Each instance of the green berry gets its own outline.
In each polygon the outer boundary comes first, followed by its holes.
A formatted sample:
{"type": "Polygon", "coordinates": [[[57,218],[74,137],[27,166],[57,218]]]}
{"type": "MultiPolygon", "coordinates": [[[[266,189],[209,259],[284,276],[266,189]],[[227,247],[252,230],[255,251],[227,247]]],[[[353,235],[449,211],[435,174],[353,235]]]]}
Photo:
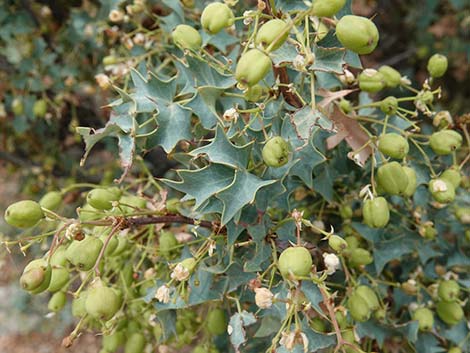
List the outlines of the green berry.
{"type": "Polygon", "coordinates": [[[341,218],[347,220],[352,218],[353,216],[353,211],[352,207],[348,204],[343,204],[339,207],[339,211],[341,218]]]}
{"type": "Polygon", "coordinates": [[[380,102],[380,108],[383,113],[387,115],[393,115],[397,112],[398,106],[398,99],[392,96],[389,96],[380,102]]]}
{"type": "Polygon", "coordinates": [[[377,181],[381,188],[387,193],[391,195],[399,195],[404,193],[408,185],[408,178],[406,173],[401,165],[397,162],[390,162],[385,164],[378,168],[377,173],[377,181]]]}
{"type": "Polygon", "coordinates": [[[470,224],[470,207],[459,207],[461,208],[457,208],[455,212],[456,217],[460,223],[465,224],[470,224]]]}
{"type": "Polygon", "coordinates": [[[50,265],[43,259],[38,259],[32,261],[26,266],[20,279],[20,284],[23,289],[33,294],[37,294],[42,292],[46,290],[50,284],[51,278],[51,274],[52,270],[50,265]]]}
{"type": "Polygon", "coordinates": [[[105,351],[110,352],[116,352],[120,346],[124,344],[125,340],[125,336],[123,331],[117,331],[112,334],[108,335],[103,335],[102,342],[102,347],[105,351]]]}
{"type": "Polygon", "coordinates": [[[284,250],[281,254],[279,258],[278,264],[281,274],[285,277],[290,277],[291,274],[295,277],[301,277],[306,276],[310,273],[312,265],[312,260],[310,252],[304,247],[296,246],[298,247],[291,247],[284,250]]]}
{"type": "Polygon", "coordinates": [[[341,99],[339,103],[339,106],[342,111],[346,114],[347,114],[353,111],[353,107],[351,102],[350,101],[345,99],[341,99]]]}
{"type": "Polygon", "coordinates": [[[215,34],[219,32],[223,29],[230,26],[234,23],[234,15],[231,9],[224,3],[214,2],[205,7],[202,13],[201,18],[201,24],[204,30],[211,34],[215,34]]]}
{"type": "Polygon", "coordinates": [[[448,353],[462,353],[462,351],[460,347],[454,347],[450,348],[447,352],[448,353]]]}
{"type": "Polygon", "coordinates": [[[124,353],[143,353],[144,349],[146,345],[146,341],[145,337],[142,333],[138,332],[134,332],[127,337],[127,341],[126,341],[124,349],[124,353]]]}
{"type": "Polygon", "coordinates": [[[373,199],[365,201],[362,210],[364,223],[372,228],[382,228],[384,227],[389,223],[390,215],[388,203],[385,198],[381,197],[377,197],[373,199]]]}
{"type": "Polygon", "coordinates": [[[4,216],[6,223],[12,226],[20,228],[28,228],[33,226],[40,220],[44,218],[44,214],[39,203],[31,200],[24,200],[11,204],[6,210],[4,216]]]}
{"type": "Polygon", "coordinates": [[[211,334],[216,335],[220,335],[226,332],[227,330],[228,321],[227,316],[225,311],[219,308],[217,309],[211,310],[208,314],[206,320],[207,329],[211,334]]]}
{"type": "Polygon", "coordinates": [[[311,328],[315,331],[317,332],[326,333],[327,331],[327,327],[326,323],[324,319],[319,317],[313,317],[315,318],[311,319],[309,323],[311,328]]]}
{"type": "Polygon", "coordinates": [[[372,311],[378,310],[380,308],[380,304],[377,296],[375,292],[369,287],[365,285],[360,285],[355,289],[354,293],[358,295],[363,298],[369,307],[372,311]]]}
{"type": "Polygon", "coordinates": [[[161,231],[160,233],[159,242],[159,251],[161,255],[165,257],[169,257],[174,249],[178,244],[178,242],[176,238],[172,232],[165,231],[161,231]]]}
{"type": "Polygon", "coordinates": [[[245,91],[244,96],[245,100],[249,101],[250,102],[257,102],[265,95],[266,91],[265,87],[262,86],[258,84],[254,85],[255,86],[250,87],[245,91]]]}
{"type": "Polygon", "coordinates": [[[38,99],[40,100],[36,100],[33,105],[33,115],[37,118],[44,118],[47,112],[47,102],[43,99],[38,99]]]}
{"type": "Polygon", "coordinates": [[[438,295],[440,299],[444,301],[449,302],[457,301],[460,293],[460,286],[457,281],[453,280],[447,280],[439,283],[438,290],[438,295]]]}
{"type": "Polygon", "coordinates": [[[340,253],[344,250],[348,248],[348,243],[344,239],[337,235],[333,235],[328,238],[328,243],[331,248],[337,252],[340,253]]]}
{"type": "Polygon", "coordinates": [[[354,267],[358,267],[368,265],[372,263],[373,262],[373,258],[371,254],[368,250],[361,248],[355,248],[357,249],[352,249],[352,250],[350,254],[350,264],[354,267]]]}
{"type": "Polygon", "coordinates": [[[358,54],[369,54],[376,48],[379,38],[379,33],[377,28],[372,21],[364,17],[350,15],[346,15],[339,20],[336,26],[336,34],[339,40],[344,47],[358,54]]]}
{"type": "Polygon", "coordinates": [[[119,61],[117,57],[113,55],[107,55],[109,56],[105,56],[102,60],[103,65],[107,66],[117,64],[119,61]]]}
{"type": "Polygon", "coordinates": [[[48,291],[53,293],[58,291],[62,289],[69,281],[70,276],[68,270],[64,268],[54,268],[53,266],[51,274],[51,280],[49,285],[47,289],[48,291]]]}
{"type": "Polygon", "coordinates": [[[359,294],[353,293],[348,299],[347,303],[347,307],[351,316],[355,321],[360,322],[364,322],[369,320],[371,314],[371,310],[368,304],[359,294]]]}
{"type": "Polygon", "coordinates": [[[454,187],[456,190],[460,185],[462,180],[462,176],[458,167],[451,167],[443,172],[439,178],[444,179],[450,182],[454,187]]]}
{"type": "Polygon", "coordinates": [[[270,70],[272,66],[272,62],[268,55],[257,49],[251,49],[244,53],[240,58],[237,64],[235,73],[235,77],[238,82],[246,86],[250,87],[255,85],[267,75],[270,70]]]}
{"type": "Polygon", "coordinates": [[[63,309],[66,303],[67,297],[66,299],[66,294],[60,291],[53,294],[48,303],[48,309],[53,312],[58,312],[63,309]]]}
{"type": "Polygon", "coordinates": [[[445,179],[437,178],[439,179],[434,179],[429,182],[429,190],[434,200],[440,203],[445,204],[452,202],[455,198],[455,189],[452,183],[445,179]]]}
{"type": "Polygon", "coordinates": [[[96,209],[101,210],[109,210],[113,207],[112,204],[113,201],[118,201],[121,195],[113,188],[106,189],[98,188],[90,191],[87,196],[87,201],[90,205],[96,209]]]}
{"type": "Polygon", "coordinates": [[[103,247],[103,242],[99,238],[92,236],[87,236],[82,241],[75,240],[70,244],[66,251],[66,255],[67,259],[71,264],[75,266],[81,271],[88,271],[93,268],[96,262],[102,247],[103,247]]]}
{"type": "Polygon", "coordinates": [[[382,66],[377,70],[384,76],[386,86],[392,88],[397,87],[401,82],[401,75],[398,71],[391,67],[386,65],[382,66]]]}
{"type": "Polygon", "coordinates": [[[461,135],[457,132],[452,130],[445,129],[440,131],[433,133],[430,138],[429,142],[432,149],[437,155],[446,155],[450,154],[460,148],[463,140],[461,135]]]}
{"type": "Polygon", "coordinates": [[[385,78],[381,73],[376,70],[372,69],[366,69],[360,73],[358,77],[359,88],[364,92],[375,93],[381,91],[385,86],[385,78]]]}
{"type": "Polygon", "coordinates": [[[403,196],[408,197],[412,197],[414,194],[417,188],[417,178],[415,170],[412,168],[407,166],[403,166],[403,169],[406,174],[408,178],[408,183],[406,188],[403,193],[403,196]]]}
{"type": "Polygon", "coordinates": [[[11,109],[15,116],[20,116],[24,114],[24,105],[22,99],[18,97],[14,98],[11,104],[11,109]]]}
{"type": "Polygon", "coordinates": [[[53,191],[46,193],[39,201],[39,205],[44,208],[49,210],[54,211],[59,207],[62,202],[62,194],[58,191],[53,191]]]}
{"type": "Polygon", "coordinates": [[[402,159],[408,154],[409,150],[409,145],[407,139],[400,135],[396,133],[388,133],[382,134],[379,138],[378,143],[378,147],[380,151],[385,155],[397,159],[402,159]]]}
{"type": "Polygon", "coordinates": [[[430,309],[426,308],[419,308],[414,312],[412,316],[413,320],[418,321],[418,324],[419,330],[424,331],[429,331],[433,328],[434,322],[434,318],[433,313],[430,309]]]}
{"type": "Polygon", "coordinates": [[[435,55],[431,56],[427,64],[427,69],[431,77],[436,78],[442,77],[445,73],[447,71],[448,65],[448,61],[446,56],[439,54],[433,54],[435,55]]]}
{"type": "Polygon", "coordinates": [[[264,159],[265,164],[271,167],[276,168],[280,167],[284,165],[288,162],[289,158],[289,154],[290,148],[289,143],[280,136],[276,136],[267,141],[262,151],[263,161],[264,159]]]}
{"type": "Polygon", "coordinates": [[[346,2],[346,0],[315,0],[312,6],[312,15],[319,17],[331,17],[333,16],[343,8],[346,2]]]}
{"type": "Polygon", "coordinates": [[[263,46],[266,50],[269,46],[273,51],[282,46],[287,39],[289,33],[287,24],[281,19],[272,19],[262,25],[256,35],[255,44],[263,46]]]}
{"type": "Polygon", "coordinates": [[[179,24],[173,31],[171,35],[173,40],[175,44],[183,49],[189,49],[195,51],[199,50],[202,45],[202,38],[198,31],[189,25],[179,24]]]}
{"type": "Polygon", "coordinates": [[[455,325],[463,319],[464,313],[462,308],[459,303],[455,302],[448,302],[442,301],[436,304],[436,308],[437,314],[442,321],[451,326],[455,325]]]}
{"type": "Polygon", "coordinates": [[[93,287],[87,291],[88,292],[85,303],[86,312],[92,317],[101,320],[107,321],[113,317],[119,309],[121,300],[115,290],[109,287],[104,286],[104,284],[100,283],[95,283],[93,287]]]}
{"type": "Polygon", "coordinates": [[[80,318],[86,315],[87,314],[85,305],[88,292],[86,291],[82,291],[78,297],[73,299],[72,302],[72,315],[75,317],[80,318]]]}

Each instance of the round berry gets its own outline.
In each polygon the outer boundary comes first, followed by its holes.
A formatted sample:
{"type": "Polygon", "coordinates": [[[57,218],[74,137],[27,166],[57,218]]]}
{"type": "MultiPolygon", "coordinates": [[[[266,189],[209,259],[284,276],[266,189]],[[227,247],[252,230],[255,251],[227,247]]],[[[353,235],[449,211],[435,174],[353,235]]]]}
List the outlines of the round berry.
{"type": "Polygon", "coordinates": [[[346,15],[339,20],[336,26],[336,34],[339,40],[344,47],[358,54],[369,54],[376,48],[379,38],[379,33],[377,28],[372,21],[364,17],[352,15],[346,15]]]}
{"type": "Polygon", "coordinates": [[[180,24],[175,28],[171,34],[173,40],[175,44],[183,49],[189,49],[195,51],[199,50],[202,45],[202,38],[198,31],[192,27],[188,25],[180,24]]]}
{"type": "Polygon", "coordinates": [[[39,203],[31,200],[24,200],[11,204],[6,210],[4,216],[6,223],[12,226],[20,228],[28,228],[34,226],[40,220],[44,218],[44,214],[39,203]]]}
{"type": "Polygon", "coordinates": [[[431,77],[436,78],[442,77],[445,73],[447,71],[448,65],[448,61],[446,56],[439,54],[435,54],[429,58],[427,65],[427,69],[431,77]]]}
{"type": "Polygon", "coordinates": [[[202,13],[201,18],[201,24],[204,30],[211,34],[215,34],[219,32],[223,29],[230,26],[234,23],[234,15],[231,9],[224,3],[214,2],[205,7],[202,13]]]}
{"type": "Polygon", "coordinates": [[[385,198],[381,197],[377,197],[373,199],[365,201],[362,209],[363,215],[363,219],[365,224],[372,228],[381,228],[385,227],[388,223],[390,218],[390,213],[388,203],[385,198]]]}
{"type": "Polygon", "coordinates": [[[271,167],[276,168],[280,167],[284,165],[288,162],[289,156],[290,147],[287,141],[280,137],[281,136],[277,136],[270,139],[265,145],[262,150],[262,156],[265,164],[271,167]]]}
{"type": "Polygon", "coordinates": [[[380,152],[387,156],[397,159],[402,159],[408,154],[409,150],[409,145],[407,139],[400,135],[396,133],[387,133],[381,135],[378,140],[378,147],[380,152]]]}
{"type": "Polygon", "coordinates": [[[279,19],[272,19],[262,25],[256,35],[255,43],[262,46],[266,49],[269,47],[271,47],[272,52],[282,46],[287,39],[289,34],[288,25],[283,20],[279,19]]]}
{"type": "Polygon", "coordinates": [[[235,73],[235,77],[238,82],[246,86],[250,87],[255,85],[267,75],[272,66],[271,60],[268,55],[257,49],[251,49],[244,53],[240,58],[237,64],[235,73]]]}
{"type": "Polygon", "coordinates": [[[281,273],[284,277],[290,277],[292,274],[294,277],[301,277],[306,276],[310,273],[312,265],[312,260],[310,252],[304,247],[296,246],[298,247],[291,247],[284,250],[281,254],[279,258],[278,266],[281,273]]]}

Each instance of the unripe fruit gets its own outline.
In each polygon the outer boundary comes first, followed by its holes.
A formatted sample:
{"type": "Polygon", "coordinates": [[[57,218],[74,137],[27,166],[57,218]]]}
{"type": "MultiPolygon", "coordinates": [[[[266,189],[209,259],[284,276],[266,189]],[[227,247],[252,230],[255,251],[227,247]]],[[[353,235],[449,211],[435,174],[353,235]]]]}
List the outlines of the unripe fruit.
{"type": "Polygon", "coordinates": [[[86,312],[91,316],[97,319],[107,321],[113,317],[120,308],[120,299],[116,292],[111,288],[107,287],[100,283],[96,283],[94,287],[88,290],[88,292],[85,303],[86,312]]]}
{"type": "Polygon", "coordinates": [[[418,322],[419,330],[424,331],[430,331],[432,328],[434,324],[434,318],[433,314],[431,310],[427,308],[418,308],[413,314],[412,316],[413,320],[419,321],[418,322]]]}
{"type": "Polygon", "coordinates": [[[358,248],[360,244],[359,243],[359,239],[357,237],[353,236],[347,236],[345,239],[345,240],[348,244],[348,246],[350,249],[354,249],[358,248]]]}
{"type": "Polygon", "coordinates": [[[420,226],[419,232],[421,236],[422,236],[426,239],[430,239],[431,240],[435,239],[438,233],[436,229],[434,228],[434,224],[431,222],[426,222],[424,225],[420,226]]]}
{"type": "Polygon", "coordinates": [[[309,323],[311,328],[315,331],[324,333],[327,331],[327,327],[324,319],[323,319],[319,317],[316,317],[309,321],[309,323]]]}
{"type": "Polygon", "coordinates": [[[79,297],[73,299],[72,302],[72,315],[75,317],[82,317],[87,314],[85,305],[86,301],[86,296],[87,298],[88,292],[86,291],[82,291],[79,296],[79,297]]]}
{"type": "Polygon", "coordinates": [[[275,50],[282,46],[286,40],[289,34],[288,27],[284,21],[280,19],[272,19],[262,25],[257,33],[255,41],[256,45],[260,45],[266,49],[271,46],[271,51],[275,50]]]}
{"type": "Polygon", "coordinates": [[[24,107],[23,102],[21,98],[15,97],[17,98],[14,98],[11,104],[11,109],[15,116],[18,116],[23,115],[24,111],[24,107]]]}
{"type": "Polygon", "coordinates": [[[86,204],[80,208],[78,212],[80,221],[84,222],[91,221],[98,219],[101,217],[98,210],[94,208],[90,205],[86,204]]]}
{"type": "Polygon", "coordinates": [[[101,210],[108,210],[112,208],[112,201],[118,201],[121,195],[114,188],[104,189],[98,188],[90,191],[87,196],[87,201],[90,205],[96,209],[101,210]]]}
{"type": "Polygon", "coordinates": [[[197,264],[195,259],[192,257],[188,258],[187,258],[180,262],[181,266],[182,266],[191,273],[193,272],[197,264]]]}
{"type": "Polygon", "coordinates": [[[465,224],[470,224],[470,207],[463,207],[456,209],[455,213],[456,217],[460,223],[465,224]]]}
{"type": "Polygon", "coordinates": [[[456,189],[460,186],[462,178],[460,171],[457,167],[451,167],[443,172],[439,178],[444,179],[450,182],[454,187],[456,189]]]}
{"type": "Polygon", "coordinates": [[[174,250],[173,248],[177,246],[178,242],[176,238],[172,232],[165,231],[161,231],[160,233],[159,242],[159,252],[162,256],[167,257],[169,257],[174,250]]]}
{"type": "Polygon", "coordinates": [[[339,106],[342,111],[346,114],[347,114],[353,111],[353,107],[351,102],[350,101],[345,99],[341,99],[339,103],[339,106]]]}
{"type": "Polygon", "coordinates": [[[415,170],[412,168],[407,166],[403,166],[403,169],[406,174],[408,178],[408,183],[406,188],[403,193],[403,196],[408,197],[412,197],[414,194],[417,188],[417,178],[415,170]]]}
{"type": "Polygon", "coordinates": [[[350,258],[350,264],[355,267],[364,266],[372,263],[373,262],[373,258],[371,254],[368,250],[361,248],[356,248],[351,251],[350,258]]]}
{"type": "Polygon", "coordinates": [[[446,56],[439,54],[435,54],[429,58],[427,65],[427,69],[431,77],[436,78],[442,77],[445,73],[447,71],[448,65],[448,61],[446,56]]]}
{"type": "Polygon", "coordinates": [[[224,310],[218,308],[210,311],[207,316],[207,329],[211,334],[216,335],[220,335],[226,332],[227,330],[228,321],[226,313],[224,310]]]}
{"type": "Polygon", "coordinates": [[[267,142],[263,148],[262,152],[262,156],[265,163],[267,165],[274,168],[280,167],[284,165],[288,162],[289,153],[290,149],[289,143],[280,136],[276,136],[267,141],[267,142]]]}
{"type": "MultiPolygon", "coordinates": [[[[113,255],[114,252],[118,246],[119,242],[119,241],[116,236],[112,236],[108,242],[104,255],[106,256],[110,256],[113,255]]],[[[102,242],[104,246],[104,244],[109,235],[110,234],[104,234],[99,237],[99,238],[102,242]]]]}
{"type": "Polygon", "coordinates": [[[439,283],[438,290],[438,295],[441,300],[448,302],[457,301],[460,293],[460,285],[454,280],[447,280],[439,283]]]}
{"type": "Polygon", "coordinates": [[[44,214],[42,210],[40,205],[36,202],[31,200],[24,200],[11,204],[6,210],[4,216],[6,223],[12,226],[20,228],[28,228],[33,226],[40,220],[44,218],[44,214]]]}
{"type": "Polygon", "coordinates": [[[377,70],[384,76],[386,86],[392,88],[397,87],[401,82],[401,75],[398,71],[391,67],[386,65],[382,66],[377,70]]]}
{"type": "Polygon", "coordinates": [[[402,166],[397,162],[391,162],[385,164],[378,168],[377,173],[377,181],[381,188],[387,193],[391,195],[398,195],[403,194],[407,187],[408,183],[408,178],[402,166]]]}
{"type": "Polygon", "coordinates": [[[55,250],[51,257],[51,258],[50,262],[51,266],[60,267],[65,267],[67,264],[66,254],[66,250],[65,246],[60,246],[55,249],[55,250]]]}
{"type": "Polygon", "coordinates": [[[400,135],[396,133],[388,133],[382,134],[379,138],[378,143],[378,147],[380,151],[387,156],[397,159],[402,159],[408,154],[409,150],[409,145],[407,139],[400,135]]]}
{"type": "Polygon", "coordinates": [[[312,265],[312,260],[310,252],[304,247],[297,246],[295,247],[291,247],[284,250],[279,257],[278,266],[281,273],[284,277],[290,277],[292,273],[293,277],[301,277],[306,276],[310,273],[312,265]]]}
{"type": "Polygon", "coordinates": [[[438,155],[447,155],[460,148],[462,144],[462,136],[458,132],[451,130],[445,129],[440,131],[439,131],[432,134],[429,140],[430,146],[434,152],[438,155]]]}
{"type": "Polygon", "coordinates": [[[379,72],[373,69],[366,69],[360,73],[358,77],[358,81],[360,89],[365,92],[374,93],[378,92],[384,88],[385,88],[385,79],[383,75],[379,72]]]}
{"type": "Polygon", "coordinates": [[[464,316],[463,308],[456,302],[446,302],[442,301],[436,304],[436,308],[437,314],[442,321],[451,326],[456,324],[461,321],[464,316]]]}
{"type": "Polygon", "coordinates": [[[372,21],[364,17],[350,15],[346,15],[340,19],[336,26],[336,34],[339,40],[344,47],[358,54],[369,54],[376,48],[379,38],[379,33],[377,28],[372,21]]]}
{"type": "Polygon", "coordinates": [[[378,310],[380,308],[380,304],[377,296],[375,292],[369,287],[365,285],[360,285],[355,289],[354,293],[362,297],[372,311],[378,310]]]}
{"type": "Polygon", "coordinates": [[[429,182],[428,188],[430,193],[434,200],[440,203],[444,204],[452,202],[455,198],[455,189],[451,182],[445,179],[437,178],[439,179],[434,179],[429,182]]]}
{"type": "Polygon", "coordinates": [[[339,209],[339,211],[341,218],[346,219],[346,220],[351,219],[353,215],[353,211],[351,206],[348,204],[342,204],[339,209]]]}
{"type": "Polygon", "coordinates": [[[42,259],[37,259],[32,261],[25,267],[22,275],[20,278],[20,283],[22,288],[26,290],[32,294],[38,294],[46,290],[50,283],[52,270],[50,264],[48,264],[46,260],[42,259]]]}
{"type": "Polygon", "coordinates": [[[120,331],[116,331],[116,332],[110,335],[103,335],[102,342],[102,347],[105,351],[109,352],[113,352],[117,351],[120,346],[125,342],[125,337],[124,332],[120,331]]]}
{"type": "Polygon", "coordinates": [[[136,212],[140,209],[145,209],[147,204],[146,200],[140,197],[132,195],[125,195],[120,198],[119,203],[123,204],[118,207],[126,214],[136,212]]]}
{"type": "Polygon", "coordinates": [[[223,29],[230,26],[234,23],[234,15],[231,9],[227,5],[222,3],[214,2],[205,7],[202,13],[201,18],[201,24],[204,29],[211,34],[215,34],[219,32],[223,29]]]}
{"type": "Polygon", "coordinates": [[[63,309],[66,303],[66,294],[63,292],[56,292],[50,299],[48,303],[48,309],[53,312],[58,312],[63,309]]]}
{"type": "Polygon", "coordinates": [[[257,49],[251,49],[244,53],[240,58],[237,64],[235,73],[235,77],[238,82],[246,86],[253,86],[265,77],[268,73],[272,66],[272,62],[268,55],[257,49]]]}
{"type": "Polygon", "coordinates": [[[47,289],[48,291],[53,293],[56,292],[60,290],[68,283],[69,279],[69,272],[67,269],[63,268],[52,268],[51,276],[51,280],[49,285],[47,289]]]}
{"type": "Polygon", "coordinates": [[[46,114],[47,110],[47,102],[43,99],[38,99],[40,100],[36,100],[33,105],[33,115],[37,118],[44,118],[46,114]]]}
{"type": "Polygon", "coordinates": [[[124,236],[116,236],[117,240],[118,240],[118,244],[117,246],[111,255],[112,256],[117,256],[121,254],[126,250],[128,249],[128,246],[129,244],[126,237],[124,236]]]}
{"type": "Polygon", "coordinates": [[[102,60],[103,65],[107,66],[117,64],[119,61],[117,57],[113,55],[107,55],[109,56],[105,56],[102,60]]]}
{"type": "Polygon", "coordinates": [[[381,228],[385,227],[388,223],[390,218],[390,214],[388,204],[385,198],[381,197],[377,197],[373,199],[365,201],[362,210],[364,223],[372,228],[381,228]]]}
{"type": "Polygon", "coordinates": [[[348,324],[346,315],[345,315],[344,311],[340,310],[335,312],[335,317],[338,324],[341,329],[342,329],[346,328],[348,324]]]}
{"type": "Polygon", "coordinates": [[[376,320],[381,321],[385,319],[386,317],[386,310],[382,308],[380,308],[374,312],[374,317],[376,320]]]}
{"type": "Polygon", "coordinates": [[[409,280],[401,284],[401,288],[403,292],[409,295],[413,295],[417,294],[418,290],[418,288],[414,280],[409,280]]]}
{"type": "Polygon", "coordinates": [[[328,238],[328,243],[331,248],[337,252],[340,253],[344,250],[348,248],[348,243],[344,239],[339,236],[335,235],[333,235],[328,238]]]}
{"type": "Polygon", "coordinates": [[[367,303],[360,295],[353,293],[348,300],[347,307],[351,316],[355,321],[360,322],[364,322],[370,319],[371,311],[367,303]]]}
{"type": "Polygon", "coordinates": [[[462,353],[462,351],[460,347],[453,347],[449,349],[447,353],[462,353]]]}
{"type": "Polygon", "coordinates": [[[398,108],[398,99],[392,96],[389,96],[380,102],[380,108],[383,113],[387,115],[394,115],[396,112],[398,108]]]}
{"type": "Polygon", "coordinates": [[[246,100],[250,102],[257,102],[262,98],[265,93],[265,89],[262,85],[257,84],[253,86],[248,88],[244,94],[245,101],[246,100]]]}
{"type": "Polygon", "coordinates": [[[346,0],[315,0],[312,6],[312,15],[320,17],[331,17],[333,16],[343,8],[346,2],[346,0]]]}
{"type": "Polygon", "coordinates": [[[207,349],[203,346],[201,345],[199,345],[195,347],[192,351],[192,353],[207,353],[207,349]]]}
{"type": "Polygon", "coordinates": [[[103,243],[100,239],[93,236],[87,236],[81,241],[76,240],[72,242],[66,251],[66,255],[67,259],[71,264],[75,266],[81,271],[87,271],[91,269],[95,264],[101,250],[103,243]]]}
{"type": "Polygon", "coordinates": [[[54,211],[59,207],[62,202],[62,195],[60,192],[56,191],[52,191],[47,193],[39,200],[39,204],[40,206],[49,210],[54,211]]]}
{"type": "Polygon", "coordinates": [[[129,335],[125,344],[124,353],[141,353],[143,352],[146,345],[146,341],[144,335],[138,332],[135,332],[130,335],[129,335]]]}
{"type": "Polygon", "coordinates": [[[188,25],[180,24],[173,31],[171,35],[173,40],[175,44],[183,49],[189,49],[195,51],[199,50],[202,45],[202,40],[201,36],[197,30],[192,27],[188,25]]]}

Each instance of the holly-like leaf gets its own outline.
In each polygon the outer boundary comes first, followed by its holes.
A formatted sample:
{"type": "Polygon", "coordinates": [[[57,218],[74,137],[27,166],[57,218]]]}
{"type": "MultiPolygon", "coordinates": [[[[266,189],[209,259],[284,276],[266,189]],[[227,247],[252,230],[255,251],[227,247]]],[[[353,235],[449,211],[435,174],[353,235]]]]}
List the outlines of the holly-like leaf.
{"type": "Polygon", "coordinates": [[[230,318],[228,331],[229,329],[230,340],[234,348],[238,352],[241,345],[246,342],[246,336],[245,327],[253,324],[257,322],[256,318],[253,314],[246,311],[242,311],[241,313],[236,313],[230,318]]]}
{"type": "Polygon", "coordinates": [[[196,149],[189,153],[193,156],[206,155],[209,160],[214,163],[223,164],[235,168],[243,169],[247,166],[252,143],[242,146],[237,146],[231,143],[227,137],[222,127],[218,124],[216,131],[215,136],[211,143],[205,146],[196,149]]]}
{"type": "Polygon", "coordinates": [[[174,77],[168,81],[163,81],[151,73],[149,80],[146,80],[138,71],[133,69],[131,72],[132,81],[135,87],[135,92],[129,96],[136,102],[136,112],[154,112],[160,105],[172,103],[176,92],[176,77],[174,77]]]}
{"type": "Polygon", "coordinates": [[[207,86],[203,87],[198,87],[196,93],[192,99],[185,105],[193,110],[194,114],[198,116],[204,128],[209,129],[213,128],[220,119],[217,112],[216,105],[217,101],[221,95],[224,91],[223,89],[207,86]]]}
{"type": "Polygon", "coordinates": [[[165,179],[161,179],[165,184],[194,198],[196,202],[194,208],[197,209],[212,196],[232,184],[234,180],[235,174],[234,170],[223,165],[216,164],[212,164],[204,168],[197,170],[178,170],[177,173],[181,179],[181,181],[176,181],[165,179]]]}
{"type": "Polygon", "coordinates": [[[333,126],[331,122],[327,119],[325,115],[318,110],[313,110],[310,106],[306,106],[299,110],[294,113],[291,119],[295,127],[298,136],[302,139],[306,140],[319,128],[327,130],[332,130],[333,126]]]}
{"type": "Polygon", "coordinates": [[[344,49],[330,48],[324,48],[317,46],[313,46],[313,52],[315,55],[315,59],[313,65],[311,65],[309,69],[316,71],[332,72],[338,74],[342,74],[344,71],[343,66],[345,63],[344,61],[345,51],[344,49]]]}
{"type": "Polygon", "coordinates": [[[229,221],[246,205],[254,201],[257,191],[261,188],[275,182],[275,180],[263,180],[258,177],[243,170],[237,170],[233,182],[227,187],[215,196],[222,201],[223,205],[222,219],[221,222],[223,226],[229,221]]]}

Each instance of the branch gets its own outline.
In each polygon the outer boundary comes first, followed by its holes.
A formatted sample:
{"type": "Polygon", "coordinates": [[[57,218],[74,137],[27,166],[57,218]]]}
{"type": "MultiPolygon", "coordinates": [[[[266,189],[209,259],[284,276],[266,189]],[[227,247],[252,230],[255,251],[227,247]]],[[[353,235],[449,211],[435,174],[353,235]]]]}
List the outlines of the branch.
{"type": "Polygon", "coordinates": [[[217,232],[226,232],[225,227],[221,227],[218,222],[214,222],[202,220],[199,220],[179,215],[167,215],[163,216],[153,216],[147,217],[133,218],[127,219],[127,226],[137,225],[136,226],[153,224],[164,223],[180,223],[193,225],[200,226],[206,228],[212,229],[217,232]]]}

